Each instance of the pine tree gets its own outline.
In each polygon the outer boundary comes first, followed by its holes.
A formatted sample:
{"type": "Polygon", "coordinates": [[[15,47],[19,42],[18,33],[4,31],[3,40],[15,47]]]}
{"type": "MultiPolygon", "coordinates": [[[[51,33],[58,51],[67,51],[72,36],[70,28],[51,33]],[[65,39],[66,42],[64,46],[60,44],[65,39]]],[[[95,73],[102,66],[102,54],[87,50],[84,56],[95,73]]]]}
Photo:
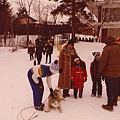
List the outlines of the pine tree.
{"type": "MultiPolygon", "coordinates": [[[[88,15],[84,9],[86,8],[84,7],[88,7],[86,2],[90,1],[88,0],[75,0],[75,21],[76,19],[75,23],[81,23],[80,20],[81,22],[81,17],[89,21],[91,21],[91,16],[93,16],[89,13],[88,15]]],[[[57,14],[65,15],[70,16],[70,19],[68,20],[71,20],[72,12],[72,8],[73,6],[72,1],[74,0],[61,0],[60,3],[61,4],[57,7],[58,8],[54,10],[50,13],[54,15],[57,14]]],[[[57,0],[53,0],[54,1],[59,1],[57,0]]],[[[71,21],[68,22],[71,23],[71,21]]],[[[50,0],[48,0],[50,1],[52,1],[50,0]]]]}
{"type": "MultiPolygon", "coordinates": [[[[60,2],[60,4],[56,9],[51,12],[51,14],[55,15],[60,14],[61,16],[63,15],[70,16],[69,18],[68,25],[69,23],[72,27],[72,37],[74,40],[75,36],[75,30],[76,28],[74,27],[79,26],[83,25],[83,20],[85,25],[86,24],[94,20],[93,19],[91,12],[90,14],[90,11],[88,15],[85,9],[86,8],[88,7],[87,2],[92,1],[90,0],[60,0],[60,2]]],[[[54,1],[56,2],[59,1],[59,0],[53,0],[54,1]]],[[[48,1],[53,1],[51,0],[48,1]]]]}
{"type": "Polygon", "coordinates": [[[11,26],[11,21],[12,9],[10,3],[9,4],[8,0],[0,0],[0,15],[1,21],[0,19],[1,23],[0,21],[0,26],[2,29],[0,32],[0,34],[4,34],[4,42],[6,46],[6,39],[7,35],[10,31],[11,27],[10,24],[11,26]]]}

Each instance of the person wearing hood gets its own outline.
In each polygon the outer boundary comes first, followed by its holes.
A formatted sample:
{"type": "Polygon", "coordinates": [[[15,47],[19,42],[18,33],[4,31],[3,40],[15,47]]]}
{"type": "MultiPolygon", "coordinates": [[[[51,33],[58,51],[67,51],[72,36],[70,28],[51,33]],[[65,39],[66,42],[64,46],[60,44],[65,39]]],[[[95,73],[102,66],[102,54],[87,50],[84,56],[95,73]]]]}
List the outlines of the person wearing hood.
{"type": "Polygon", "coordinates": [[[67,45],[64,46],[60,53],[59,58],[59,71],[60,75],[59,73],[58,87],[61,89],[63,89],[63,95],[64,99],[66,97],[70,97],[69,90],[70,89],[74,88],[73,87],[71,79],[71,68],[73,64],[73,61],[72,60],[75,55],[77,55],[76,51],[74,47],[74,42],[73,40],[69,40],[67,44],[67,45]]]}
{"type": "MultiPolygon", "coordinates": [[[[119,76],[118,88],[118,101],[120,101],[120,78],[119,76]]],[[[120,37],[119,37],[116,39],[116,44],[117,42],[120,46],[120,37]]]]}
{"type": "Polygon", "coordinates": [[[98,71],[99,75],[103,75],[105,79],[106,88],[107,94],[107,103],[105,106],[103,103],[102,108],[109,111],[113,111],[113,107],[116,106],[117,106],[118,89],[118,83],[120,75],[120,46],[119,44],[115,42],[115,38],[112,36],[106,36],[105,40],[104,41],[106,45],[103,50],[102,53],[100,60],[98,71]]]}
{"type": "Polygon", "coordinates": [[[97,92],[97,96],[99,99],[102,95],[102,89],[101,78],[104,78],[102,76],[98,76],[98,70],[100,59],[100,52],[94,52],[92,53],[94,57],[94,61],[91,62],[90,67],[90,71],[92,82],[92,92],[91,97],[95,97],[96,95],[97,92]]]}
{"type": "Polygon", "coordinates": [[[50,66],[40,64],[40,65],[33,66],[33,67],[29,69],[27,74],[29,82],[31,86],[33,93],[34,108],[39,111],[43,111],[44,104],[42,103],[42,99],[44,91],[44,87],[43,83],[42,78],[46,77],[46,81],[50,91],[51,94],[51,96],[53,91],[51,81],[51,76],[56,73],[59,73],[58,60],[55,60],[54,62],[50,64],[50,66]]]}
{"type": "Polygon", "coordinates": [[[87,75],[86,66],[85,62],[81,60],[79,56],[76,56],[73,61],[74,61],[74,65],[72,66],[71,75],[71,79],[73,82],[74,94],[74,98],[77,99],[77,94],[79,89],[79,98],[82,98],[83,90],[84,86],[84,82],[88,81],[87,80],[87,75]]]}

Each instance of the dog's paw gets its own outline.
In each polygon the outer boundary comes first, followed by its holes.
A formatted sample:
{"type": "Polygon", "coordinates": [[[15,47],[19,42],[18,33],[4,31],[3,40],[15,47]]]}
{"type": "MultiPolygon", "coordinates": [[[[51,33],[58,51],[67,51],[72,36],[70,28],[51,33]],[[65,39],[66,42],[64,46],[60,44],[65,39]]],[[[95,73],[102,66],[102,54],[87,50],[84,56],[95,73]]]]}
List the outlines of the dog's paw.
{"type": "Polygon", "coordinates": [[[51,112],[46,110],[45,110],[46,113],[51,112]]]}
{"type": "Polygon", "coordinates": [[[63,98],[60,100],[67,101],[65,100],[67,99],[63,98]]]}
{"type": "Polygon", "coordinates": [[[59,113],[62,113],[63,112],[61,108],[59,111],[59,113]]]}

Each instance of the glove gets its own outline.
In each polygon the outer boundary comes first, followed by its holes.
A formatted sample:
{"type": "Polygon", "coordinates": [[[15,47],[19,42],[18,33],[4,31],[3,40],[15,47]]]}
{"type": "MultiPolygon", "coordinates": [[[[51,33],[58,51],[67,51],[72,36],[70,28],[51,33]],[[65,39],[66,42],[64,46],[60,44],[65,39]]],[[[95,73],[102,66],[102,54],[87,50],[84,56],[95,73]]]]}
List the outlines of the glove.
{"type": "Polygon", "coordinates": [[[55,60],[54,63],[57,64],[58,62],[58,60],[55,60]]]}
{"type": "Polygon", "coordinates": [[[53,98],[53,89],[51,88],[49,88],[50,92],[50,94],[53,98]]]}
{"type": "Polygon", "coordinates": [[[42,84],[40,83],[36,84],[39,86],[37,87],[41,89],[42,88],[43,88],[42,84]]]}
{"type": "Polygon", "coordinates": [[[37,87],[41,89],[42,88],[43,88],[42,80],[41,77],[36,78],[40,81],[39,82],[37,85],[39,86],[37,87]]]}
{"type": "Polygon", "coordinates": [[[62,69],[60,67],[59,72],[60,73],[62,73],[62,69]]]}

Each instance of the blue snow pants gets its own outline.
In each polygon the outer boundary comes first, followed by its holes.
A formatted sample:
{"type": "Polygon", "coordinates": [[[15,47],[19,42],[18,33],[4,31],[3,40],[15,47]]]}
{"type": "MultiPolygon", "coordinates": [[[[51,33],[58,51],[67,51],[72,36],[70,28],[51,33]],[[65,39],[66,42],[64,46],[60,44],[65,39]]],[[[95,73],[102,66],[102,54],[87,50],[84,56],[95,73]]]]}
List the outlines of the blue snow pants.
{"type": "Polygon", "coordinates": [[[33,74],[31,70],[32,69],[30,69],[27,74],[29,82],[31,86],[33,93],[34,107],[40,107],[42,103],[42,100],[44,89],[43,83],[41,78],[40,77],[38,78],[39,82],[41,85],[40,89],[38,85],[39,84],[36,84],[32,78],[32,74],[33,74]]]}

